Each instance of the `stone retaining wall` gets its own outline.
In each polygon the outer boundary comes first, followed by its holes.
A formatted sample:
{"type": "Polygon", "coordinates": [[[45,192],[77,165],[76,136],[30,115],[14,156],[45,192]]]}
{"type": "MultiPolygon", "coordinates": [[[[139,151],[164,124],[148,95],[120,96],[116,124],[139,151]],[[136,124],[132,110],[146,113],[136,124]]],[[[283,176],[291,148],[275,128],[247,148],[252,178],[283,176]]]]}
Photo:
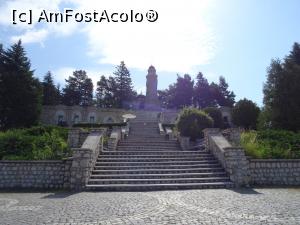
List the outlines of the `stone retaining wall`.
{"type": "Polygon", "coordinates": [[[70,184],[70,172],[71,160],[54,160],[48,161],[44,160],[34,161],[9,161],[4,160],[0,162],[0,188],[58,188],[69,188],[70,184]]]}
{"type": "Polygon", "coordinates": [[[66,160],[44,160],[28,161],[4,160],[0,161],[0,189],[17,188],[41,188],[46,189],[51,188],[81,190],[84,188],[89,178],[91,170],[94,166],[98,156],[103,147],[103,135],[106,131],[106,129],[93,129],[89,132],[82,131],[79,129],[72,129],[69,134],[69,140],[68,140],[73,152],[72,157],[66,160]],[[86,139],[81,146],[82,139],[86,139]]]}
{"type": "Polygon", "coordinates": [[[212,153],[222,165],[225,170],[231,179],[237,187],[242,186],[248,186],[250,179],[249,162],[246,157],[243,149],[239,147],[233,147],[226,139],[221,133],[219,129],[213,128],[208,128],[203,131],[204,132],[206,149],[212,152],[212,153]]]}
{"type": "Polygon", "coordinates": [[[255,185],[300,185],[300,159],[293,160],[291,159],[250,159],[251,183],[255,185]]]}
{"type": "MultiPolygon", "coordinates": [[[[230,177],[231,180],[238,186],[244,186],[249,184],[256,185],[263,185],[268,186],[272,185],[279,186],[283,185],[292,186],[300,186],[300,159],[252,159],[246,157],[244,149],[240,147],[233,147],[231,143],[222,135],[219,129],[212,128],[204,129],[205,139],[205,145],[207,150],[212,152],[214,155],[222,165],[230,177]]],[[[227,138],[237,144],[238,144],[238,129],[232,129],[227,131],[227,138]]]]}

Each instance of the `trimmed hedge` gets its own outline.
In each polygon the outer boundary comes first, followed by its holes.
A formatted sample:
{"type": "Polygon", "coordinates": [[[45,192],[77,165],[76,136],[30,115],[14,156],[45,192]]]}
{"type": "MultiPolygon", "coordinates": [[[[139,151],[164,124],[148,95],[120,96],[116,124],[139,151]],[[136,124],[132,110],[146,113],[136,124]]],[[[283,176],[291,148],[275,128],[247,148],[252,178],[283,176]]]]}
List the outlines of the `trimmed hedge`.
{"type": "Polygon", "coordinates": [[[195,108],[186,108],[182,110],[176,123],[176,127],[182,136],[186,136],[191,138],[191,140],[195,140],[199,138],[203,138],[203,129],[212,127],[213,125],[213,120],[208,114],[203,111],[199,110],[195,108]]]}
{"type": "Polygon", "coordinates": [[[70,149],[67,144],[68,131],[66,128],[50,126],[39,126],[26,129],[12,129],[4,132],[0,132],[0,159],[13,160],[33,160],[56,159],[62,159],[70,154],[70,149]]]}

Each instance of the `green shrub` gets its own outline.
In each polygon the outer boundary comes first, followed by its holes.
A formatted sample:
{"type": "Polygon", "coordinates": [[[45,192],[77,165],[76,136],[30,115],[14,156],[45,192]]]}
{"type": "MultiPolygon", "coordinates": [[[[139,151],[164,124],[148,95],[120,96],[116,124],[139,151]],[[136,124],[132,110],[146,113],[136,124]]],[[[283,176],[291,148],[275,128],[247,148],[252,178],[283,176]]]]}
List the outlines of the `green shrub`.
{"type": "Polygon", "coordinates": [[[187,136],[191,138],[191,140],[195,140],[198,138],[202,138],[203,136],[203,129],[212,127],[213,125],[213,119],[207,114],[203,111],[193,108],[186,108],[182,110],[176,123],[176,126],[178,130],[182,136],[187,136]]]}
{"type": "Polygon", "coordinates": [[[300,158],[300,134],[289,131],[281,130],[266,130],[262,131],[250,131],[242,133],[241,138],[241,145],[245,148],[246,154],[255,158],[284,158],[282,159],[291,158],[300,158]]]}
{"type": "Polygon", "coordinates": [[[28,158],[28,159],[32,157],[32,150],[34,147],[34,138],[33,136],[25,135],[23,134],[23,130],[21,129],[14,129],[4,132],[0,132],[0,156],[1,160],[4,156],[11,155],[17,155],[26,157],[24,159],[28,158]]]}
{"type": "Polygon", "coordinates": [[[67,145],[67,129],[59,127],[49,126],[39,126],[26,129],[17,129],[9,130],[5,132],[0,132],[0,159],[17,159],[30,160],[53,159],[60,159],[70,154],[70,150],[67,145]]]}
{"type": "Polygon", "coordinates": [[[223,119],[222,114],[220,109],[213,107],[207,107],[206,109],[205,107],[203,111],[207,113],[213,120],[214,121],[213,126],[215,128],[223,128],[223,119]]]}

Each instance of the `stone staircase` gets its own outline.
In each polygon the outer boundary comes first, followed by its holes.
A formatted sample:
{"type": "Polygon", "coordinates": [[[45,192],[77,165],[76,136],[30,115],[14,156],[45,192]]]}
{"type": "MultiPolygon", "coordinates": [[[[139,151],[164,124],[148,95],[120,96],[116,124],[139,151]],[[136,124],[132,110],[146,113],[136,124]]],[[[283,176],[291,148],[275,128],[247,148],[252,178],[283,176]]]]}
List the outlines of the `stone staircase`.
{"type": "Polygon", "coordinates": [[[129,135],[126,139],[119,142],[117,151],[102,151],[93,170],[86,188],[92,190],[125,190],[123,191],[146,190],[176,189],[207,188],[226,188],[233,187],[233,183],[229,179],[224,170],[211,153],[203,150],[185,151],[181,150],[177,141],[164,139],[166,138],[160,135],[158,129],[158,123],[156,118],[146,118],[140,115],[130,123],[130,131],[129,135]]]}

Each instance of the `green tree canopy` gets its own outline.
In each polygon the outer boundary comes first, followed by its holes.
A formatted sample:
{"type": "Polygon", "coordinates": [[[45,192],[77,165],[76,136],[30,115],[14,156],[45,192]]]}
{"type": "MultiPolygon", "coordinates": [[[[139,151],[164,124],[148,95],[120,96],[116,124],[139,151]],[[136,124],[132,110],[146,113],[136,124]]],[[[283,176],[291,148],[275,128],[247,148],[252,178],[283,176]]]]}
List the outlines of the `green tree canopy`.
{"type": "Polygon", "coordinates": [[[196,78],[196,83],[194,87],[194,104],[196,107],[203,108],[210,106],[215,106],[215,103],[214,98],[212,93],[211,88],[207,80],[201,72],[199,72],[196,78]]]}
{"type": "Polygon", "coordinates": [[[218,86],[219,96],[217,97],[217,101],[220,106],[225,106],[232,107],[234,105],[235,101],[235,94],[231,91],[228,90],[229,85],[228,84],[223,76],[220,76],[219,78],[219,82],[218,86]]]}
{"type": "Polygon", "coordinates": [[[116,86],[115,95],[116,100],[117,104],[117,107],[125,107],[127,108],[129,106],[130,102],[133,98],[134,94],[132,86],[132,81],[130,75],[130,73],[125,64],[122,60],[120,64],[116,67],[116,71],[114,73],[115,77],[114,78],[116,86]]]}
{"type": "Polygon", "coordinates": [[[109,108],[116,107],[117,105],[117,101],[115,96],[117,92],[116,82],[114,78],[110,76],[108,79],[103,75],[102,75],[100,79],[97,83],[96,96],[97,105],[98,107],[109,108]]]}
{"type": "Polygon", "coordinates": [[[9,49],[5,50],[3,49],[2,44],[0,50],[0,101],[0,128],[4,129],[22,127],[28,127],[38,122],[41,107],[42,89],[39,81],[33,75],[31,68],[30,60],[28,58],[20,40],[18,43],[12,45],[9,49]]]}
{"type": "Polygon", "coordinates": [[[265,84],[263,89],[264,95],[264,108],[268,115],[266,123],[270,123],[272,128],[278,128],[296,131],[300,131],[300,100],[299,96],[300,84],[300,47],[299,43],[295,43],[289,55],[285,57],[282,61],[278,59],[272,60],[270,65],[267,71],[267,80],[265,84]]]}
{"type": "Polygon", "coordinates": [[[213,127],[216,128],[223,128],[223,120],[222,113],[220,109],[215,107],[207,107],[202,110],[207,113],[213,120],[213,127]]]}
{"type": "Polygon", "coordinates": [[[69,77],[66,81],[66,85],[64,89],[63,90],[63,104],[71,106],[74,105],[88,106],[93,104],[93,84],[91,79],[89,78],[84,70],[77,70],[73,72],[73,76],[69,76],[69,77]]]}
{"type": "Polygon", "coordinates": [[[50,71],[48,71],[44,77],[42,84],[43,90],[43,95],[42,104],[45,105],[55,105],[60,104],[60,100],[61,96],[60,95],[60,91],[58,87],[54,85],[54,83],[52,75],[50,71]]]}
{"type": "Polygon", "coordinates": [[[258,118],[260,111],[259,107],[253,102],[252,101],[245,98],[236,103],[232,111],[232,115],[233,123],[238,126],[242,127],[246,129],[256,129],[258,118]]]}

